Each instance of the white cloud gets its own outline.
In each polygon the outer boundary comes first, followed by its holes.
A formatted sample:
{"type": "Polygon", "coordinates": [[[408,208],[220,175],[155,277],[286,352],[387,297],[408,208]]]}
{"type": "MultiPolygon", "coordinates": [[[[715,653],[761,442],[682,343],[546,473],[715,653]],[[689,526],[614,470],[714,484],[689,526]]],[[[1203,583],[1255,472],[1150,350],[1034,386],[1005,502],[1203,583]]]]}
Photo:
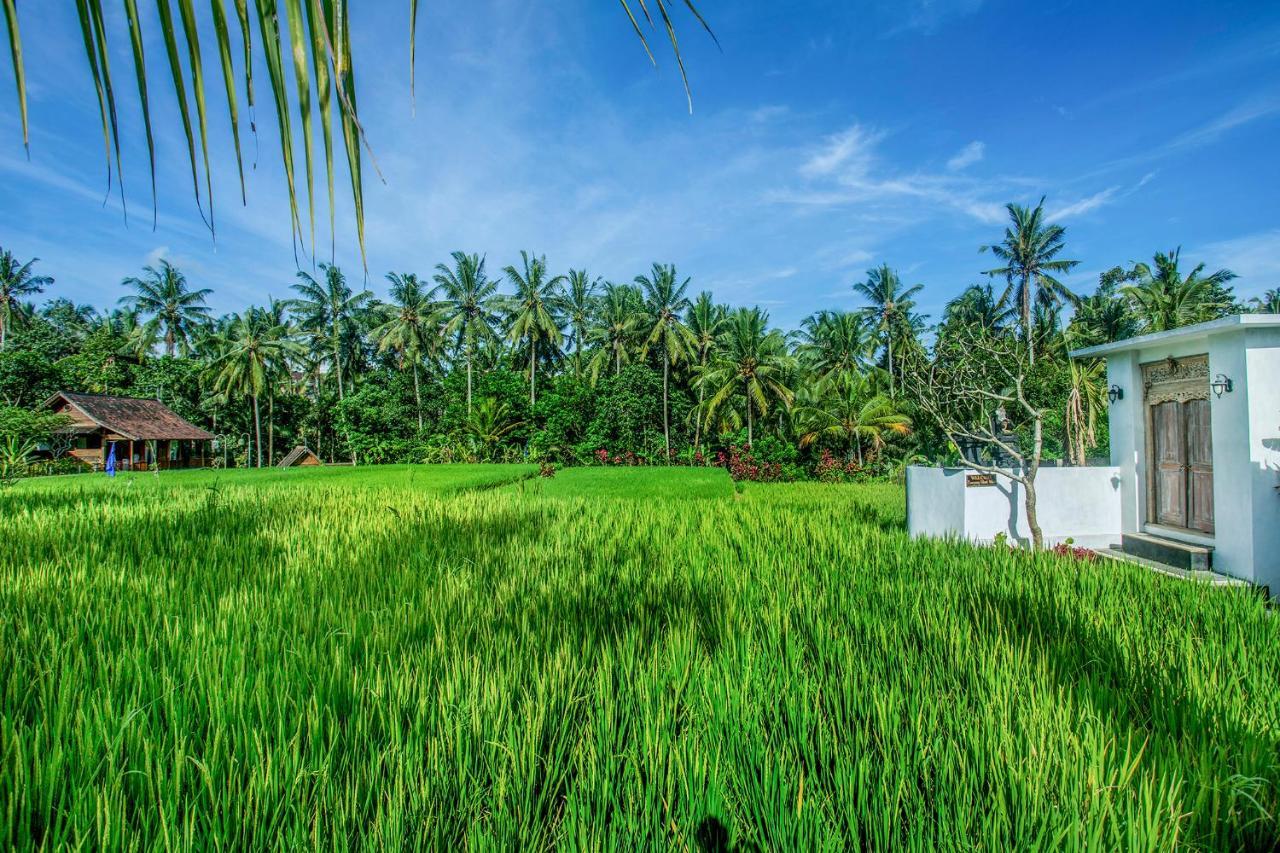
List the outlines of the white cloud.
{"type": "Polygon", "coordinates": [[[1047,215],[1047,220],[1053,222],[1091,212],[1111,202],[1120,190],[1120,187],[1113,186],[1074,202],[1051,210],[1047,215]]]}
{"type": "Polygon", "coordinates": [[[1271,115],[1280,111],[1280,97],[1271,96],[1240,104],[1209,122],[1183,133],[1170,142],[1168,148],[1172,150],[1194,147],[1213,142],[1226,133],[1236,128],[1271,115]]]}
{"type": "Polygon", "coordinates": [[[948,160],[946,165],[949,170],[956,171],[961,170],[982,160],[985,153],[985,143],[978,141],[972,141],[948,160]]]}
{"type": "Polygon", "coordinates": [[[844,131],[828,137],[821,149],[812,155],[800,168],[800,173],[806,177],[820,177],[840,173],[846,179],[864,175],[869,171],[874,157],[874,148],[883,137],[883,132],[869,130],[858,123],[844,131]]]}
{"type": "Polygon", "coordinates": [[[1191,251],[1184,253],[1185,257],[1205,262],[1209,270],[1228,268],[1240,277],[1234,284],[1238,295],[1243,298],[1261,295],[1265,290],[1280,286],[1280,228],[1210,243],[1191,251]]]}

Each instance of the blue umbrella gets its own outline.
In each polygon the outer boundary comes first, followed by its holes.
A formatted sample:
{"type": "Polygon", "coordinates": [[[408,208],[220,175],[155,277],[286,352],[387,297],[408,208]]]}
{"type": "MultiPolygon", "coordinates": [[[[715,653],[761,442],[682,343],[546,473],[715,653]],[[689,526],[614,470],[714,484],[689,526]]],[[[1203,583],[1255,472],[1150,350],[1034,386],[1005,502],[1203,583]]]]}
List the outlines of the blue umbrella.
{"type": "Polygon", "coordinates": [[[114,477],[116,472],[116,446],[114,442],[111,442],[109,454],[104,469],[106,474],[110,477],[114,477]]]}

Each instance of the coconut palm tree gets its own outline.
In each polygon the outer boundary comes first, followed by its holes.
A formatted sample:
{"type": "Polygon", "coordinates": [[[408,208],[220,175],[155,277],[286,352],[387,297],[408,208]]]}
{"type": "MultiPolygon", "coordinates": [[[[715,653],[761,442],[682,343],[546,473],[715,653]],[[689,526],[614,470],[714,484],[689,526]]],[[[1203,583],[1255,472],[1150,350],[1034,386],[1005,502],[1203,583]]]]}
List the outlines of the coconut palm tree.
{"type": "Polygon", "coordinates": [[[707,407],[706,419],[709,425],[719,409],[739,394],[745,405],[749,445],[753,443],[754,416],[767,416],[774,405],[789,407],[794,399],[794,393],[784,382],[787,372],[796,365],[788,351],[785,338],[780,331],[768,329],[768,314],[757,308],[739,308],[730,315],[719,347],[701,379],[712,391],[707,407]]]}
{"type": "Polygon", "coordinates": [[[1048,223],[1045,218],[1043,197],[1034,209],[1013,203],[1006,205],[1011,221],[1001,242],[980,247],[980,251],[989,251],[1005,263],[1001,267],[984,272],[990,276],[1003,276],[1007,285],[1000,299],[1001,303],[1008,303],[1011,296],[1018,311],[1026,344],[1029,364],[1034,365],[1035,351],[1032,330],[1032,302],[1055,305],[1064,300],[1074,304],[1078,299],[1055,277],[1076,267],[1080,262],[1058,257],[1064,249],[1065,228],[1061,225],[1048,223]]]}
{"type": "Polygon", "coordinates": [[[971,285],[944,306],[942,325],[942,329],[976,329],[988,333],[996,333],[1002,331],[1015,316],[1015,310],[996,296],[992,284],[971,285]]]}
{"type": "Polygon", "coordinates": [[[913,297],[924,288],[920,284],[904,287],[898,274],[886,264],[868,271],[867,281],[853,284],[854,291],[870,303],[862,309],[862,314],[874,323],[876,333],[882,336],[886,352],[891,398],[895,392],[894,339],[901,334],[904,324],[908,323],[915,305],[913,297]]]}
{"type": "Polygon", "coordinates": [[[1280,288],[1274,288],[1267,291],[1260,297],[1253,297],[1249,301],[1253,308],[1254,313],[1280,314],[1280,288]]]}
{"type": "Polygon", "coordinates": [[[1126,339],[1137,335],[1140,330],[1140,321],[1127,299],[1120,298],[1116,281],[1103,282],[1092,296],[1081,298],[1074,311],[1068,330],[1072,348],[1081,348],[1126,339]]]}
{"type": "Polygon", "coordinates": [[[9,328],[25,316],[27,310],[21,300],[42,292],[44,288],[53,284],[53,278],[46,276],[39,276],[34,273],[34,265],[40,260],[36,257],[22,265],[9,250],[0,250],[0,351],[4,350],[9,328]]]}
{"type": "Polygon", "coordinates": [[[460,352],[466,361],[467,371],[466,399],[468,415],[472,408],[473,368],[478,343],[497,341],[496,329],[500,320],[498,313],[503,303],[496,283],[487,279],[484,256],[456,251],[452,253],[453,268],[438,263],[432,295],[442,294],[443,336],[454,341],[455,352],[460,352]]]}
{"type": "Polygon", "coordinates": [[[665,454],[668,463],[671,455],[669,424],[669,377],[671,364],[679,362],[689,355],[694,346],[693,336],[681,317],[691,304],[685,295],[690,279],[679,282],[675,266],[654,263],[650,276],[637,276],[635,280],[644,293],[645,303],[644,327],[647,332],[641,355],[646,356],[651,349],[656,348],[661,352],[663,368],[663,409],[665,454]]]}
{"type": "Polygon", "coordinates": [[[801,362],[820,382],[831,376],[858,376],[866,369],[868,360],[877,344],[863,314],[849,312],[822,310],[806,318],[792,337],[796,342],[795,350],[801,362]]]}
{"type": "Polygon", "coordinates": [[[545,257],[531,257],[526,251],[521,251],[523,271],[509,264],[504,270],[515,291],[511,304],[511,323],[508,338],[514,343],[525,340],[529,347],[530,407],[536,405],[536,375],[538,346],[541,342],[550,351],[560,346],[563,340],[559,310],[562,300],[562,286],[566,280],[564,276],[549,277],[545,257]]]}
{"type": "Polygon", "coordinates": [[[404,370],[406,361],[412,365],[417,416],[419,430],[423,429],[423,420],[419,372],[423,357],[433,353],[440,338],[440,321],[436,307],[429,297],[429,291],[413,273],[389,273],[391,305],[385,307],[386,321],[373,330],[373,337],[378,343],[378,352],[393,351],[397,353],[399,369],[404,370]]]}
{"type": "MultiPolygon", "coordinates": [[[[709,291],[702,291],[688,309],[686,323],[693,338],[693,348],[698,360],[697,375],[704,373],[719,338],[727,324],[728,310],[726,306],[714,303],[712,295],[709,291]]],[[[705,384],[698,382],[699,390],[698,402],[695,412],[695,434],[694,449],[700,448],[700,443],[705,397],[705,384]]]]}
{"type": "Polygon", "coordinates": [[[278,377],[287,371],[288,357],[297,350],[297,345],[287,337],[285,328],[272,322],[271,317],[261,309],[251,307],[236,318],[220,344],[221,353],[212,366],[215,372],[214,389],[220,393],[250,398],[253,404],[257,467],[261,468],[263,459],[261,420],[259,400],[264,393],[268,392],[278,377]]]}
{"type": "Polygon", "coordinates": [[[334,368],[339,400],[344,399],[343,342],[356,332],[359,315],[369,308],[374,299],[373,293],[367,289],[356,293],[347,285],[344,274],[336,265],[321,263],[319,267],[324,279],[322,283],[304,271],[297,272],[298,281],[292,287],[300,296],[286,302],[287,307],[297,315],[300,329],[310,334],[315,343],[326,348],[334,368]]]}
{"type": "Polygon", "coordinates": [[[847,374],[832,374],[815,388],[812,403],[796,407],[795,420],[798,426],[799,443],[802,448],[826,441],[845,447],[847,453],[854,454],[861,468],[865,461],[863,447],[868,447],[873,454],[884,448],[888,435],[908,436],[913,428],[910,418],[899,410],[892,399],[876,393],[867,378],[847,374]]]}
{"type": "Polygon", "coordinates": [[[566,278],[563,291],[559,297],[557,309],[564,319],[569,332],[569,345],[575,352],[580,351],[585,344],[598,303],[598,294],[601,288],[601,281],[599,277],[591,279],[586,270],[575,270],[571,269],[566,278]]]}
{"type": "Polygon", "coordinates": [[[162,328],[166,355],[173,357],[178,350],[185,356],[190,352],[191,338],[197,328],[209,321],[209,310],[204,300],[212,291],[208,289],[190,290],[184,275],[166,260],[161,260],[158,267],[145,266],[143,278],[130,277],[123,280],[122,285],[134,288],[136,293],[120,298],[120,304],[130,306],[143,315],[151,315],[148,325],[154,329],[162,328]]]}
{"type": "Polygon", "coordinates": [[[614,375],[619,374],[624,363],[629,362],[630,355],[640,331],[643,317],[643,298],[634,286],[608,283],[600,300],[595,325],[588,330],[588,343],[597,348],[589,366],[592,382],[597,381],[602,369],[609,365],[613,367],[614,375]]]}
{"type": "Polygon", "coordinates": [[[1065,413],[1065,427],[1068,456],[1070,463],[1079,467],[1087,463],[1086,450],[1097,446],[1096,425],[1099,415],[1106,409],[1106,369],[1104,360],[1089,360],[1069,359],[1070,386],[1065,413]]]}
{"type": "Polygon", "coordinates": [[[1185,278],[1179,271],[1180,248],[1164,253],[1156,253],[1150,266],[1144,263],[1135,264],[1132,276],[1134,283],[1123,288],[1122,292],[1131,302],[1146,331],[1158,332],[1217,318],[1231,312],[1234,301],[1227,283],[1237,277],[1230,269],[1220,269],[1209,275],[1203,275],[1205,263],[1198,264],[1185,278]]]}

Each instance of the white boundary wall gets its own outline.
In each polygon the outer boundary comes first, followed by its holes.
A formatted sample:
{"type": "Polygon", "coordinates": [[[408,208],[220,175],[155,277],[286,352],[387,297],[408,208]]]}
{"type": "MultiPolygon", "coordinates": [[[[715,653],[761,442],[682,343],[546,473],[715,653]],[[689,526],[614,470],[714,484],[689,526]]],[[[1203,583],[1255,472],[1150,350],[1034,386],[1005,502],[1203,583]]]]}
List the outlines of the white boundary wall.
{"type": "MultiPolygon", "coordinates": [[[[969,485],[969,476],[977,473],[963,468],[941,468],[914,466],[907,468],[907,527],[912,536],[951,537],[989,543],[1002,533],[1012,542],[1029,543],[1031,538],[1025,512],[1022,487],[1006,475],[996,474],[994,485],[969,485]]],[[[1119,467],[1041,467],[1036,478],[1038,519],[1046,544],[1053,545],[1071,538],[1079,546],[1101,548],[1121,542],[1121,483],[1119,467]]]]}

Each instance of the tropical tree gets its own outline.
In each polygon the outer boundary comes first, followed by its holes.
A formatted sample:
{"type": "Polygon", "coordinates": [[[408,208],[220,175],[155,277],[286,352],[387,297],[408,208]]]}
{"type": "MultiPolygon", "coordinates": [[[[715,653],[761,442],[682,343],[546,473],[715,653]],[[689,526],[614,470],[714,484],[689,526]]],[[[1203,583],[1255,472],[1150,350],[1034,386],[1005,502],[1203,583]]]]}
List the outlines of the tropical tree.
{"type": "Polygon", "coordinates": [[[1185,278],[1179,271],[1180,248],[1166,252],[1156,253],[1151,266],[1141,262],[1135,266],[1131,277],[1134,283],[1123,288],[1122,292],[1131,302],[1146,331],[1159,332],[1224,316],[1233,310],[1234,300],[1227,283],[1237,277],[1229,269],[1220,269],[1209,275],[1203,275],[1205,264],[1200,262],[1185,278]]]}
{"type": "Polygon", "coordinates": [[[487,460],[495,458],[497,448],[510,433],[522,426],[523,422],[516,419],[507,403],[491,397],[486,397],[477,401],[473,410],[468,415],[466,423],[466,431],[478,444],[482,457],[487,460]]]}
{"type": "Polygon", "coordinates": [[[172,357],[178,349],[185,355],[190,352],[191,337],[197,328],[209,320],[209,310],[204,301],[212,291],[208,289],[190,290],[184,275],[166,260],[160,260],[159,267],[145,266],[143,278],[130,277],[123,280],[122,285],[135,289],[135,293],[121,298],[119,303],[132,307],[143,315],[151,315],[148,325],[153,329],[162,329],[166,355],[172,357]]]}
{"type": "Polygon", "coordinates": [[[440,323],[436,307],[429,297],[429,291],[413,273],[389,273],[391,305],[384,307],[386,320],[374,330],[373,335],[377,341],[379,352],[394,351],[397,355],[399,369],[403,370],[407,361],[412,366],[417,417],[419,430],[423,429],[423,419],[419,372],[422,359],[433,351],[440,339],[440,323]]]}
{"type": "Polygon", "coordinates": [[[333,364],[339,399],[344,399],[343,341],[357,331],[357,319],[359,314],[369,308],[374,298],[370,290],[354,292],[347,284],[341,269],[335,265],[322,263],[318,266],[323,275],[323,283],[304,271],[297,272],[297,282],[291,287],[300,295],[285,304],[297,315],[300,329],[310,334],[314,343],[329,350],[327,354],[333,364]]]}
{"type": "Polygon", "coordinates": [[[592,382],[597,381],[603,369],[612,364],[614,376],[620,374],[623,365],[630,362],[630,355],[641,329],[643,298],[635,286],[607,283],[600,301],[594,324],[588,331],[587,342],[596,349],[589,366],[592,382]]]}
{"type": "Polygon", "coordinates": [[[34,273],[34,266],[38,260],[36,257],[22,265],[9,250],[0,250],[0,351],[4,350],[9,328],[27,312],[21,299],[40,293],[46,287],[53,283],[53,279],[47,276],[39,276],[34,273]]]}
{"type": "Polygon", "coordinates": [[[472,408],[473,368],[478,343],[495,342],[502,300],[498,293],[497,283],[487,279],[484,256],[456,251],[452,253],[453,268],[438,263],[432,295],[442,294],[443,336],[454,341],[455,352],[460,352],[465,360],[467,369],[466,398],[468,415],[472,408]]]}
{"type": "Polygon", "coordinates": [[[863,373],[877,344],[863,314],[849,312],[821,310],[803,320],[800,328],[794,335],[796,353],[803,365],[812,372],[819,382],[834,376],[855,377],[863,373]]]}
{"type": "Polygon", "coordinates": [[[1006,205],[1011,222],[1000,243],[982,246],[979,251],[989,251],[1003,262],[1003,266],[985,271],[986,276],[1002,276],[1007,284],[999,302],[1008,303],[1011,297],[1020,317],[1029,364],[1034,365],[1035,355],[1032,326],[1033,301],[1048,305],[1056,305],[1063,300],[1074,303],[1077,299],[1056,276],[1066,273],[1078,265],[1079,261],[1059,258],[1065,247],[1065,227],[1045,220],[1043,196],[1034,209],[1013,203],[1006,205]]]}
{"type": "Polygon", "coordinates": [[[894,339],[899,336],[904,326],[909,324],[911,313],[915,305],[913,297],[924,288],[919,284],[904,288],[898,273],[885,264],[868,271],[867,281],[853,284],[854,291],[870,303],[861,310],[863,314],[874,323],[876,333],[882,336],[886,352],[891,398],[895,393],[894,339]]]}
{"type": "Polygon", "coordinates": [[[1105,362],[1101,360],[1081,360],[1073,359],[1069,361],[1070,381],[1070,390],[1066,404],[1065,419],[1066,441],[1069,463],[1079,466],[1085,465],[1087,460],[1086,451],[1097,446],[1096,427],[1099,416],[1106,408],[1106,373],[1105,362]]]}
{"type": "Polygon", "coordinates": [[[273,323],[268,313],[258,308],[249,308],[235,319],[221,343],[222,352],[212,366],[215,371],[214,387],[216,391],[232,396],[246,397],[252,400],[254,418],[257,467],[262,468],[262,435],[259,399],[263,394],[267,393],[280,374],[287,371],[287,357],[296,350],[296,344],[287,337],[284,327],[273,323]]]}
{"type": "Polygon", "coordinates": [[[591,279],[586,270],[577,270],[571,269],[566,278],[563,291],[560,295],[557,308],[569,331],[569,344],[576,353],[586,344],[587,338],[598,303],[598,294],[601,288],[601,281],[599,277],[591,279]]]}
{"type": "Polygon", "coordinates": [[[1128,301],[1120,296],[1119,289],[1120,283],[1128,279],[1129,274],[1117,267],[1101,275],[1099,287],[1092,296],[1081,298],[1077,304],[1067,331],[1073,348],[1079,348],[1112,342],[1133,337],[1140,332],[1140,321],[1128,301]]]}
{"type": "Polygon", "coordinates": [[[992,284],[982,285],[975,284],[968,287],[958,296],[946,304],[943,311],[942,332],[958,327],[975,328],[990,333],[1000,332],[1015,317],[1015,311],[1007,303],[996,296],[992,284]]]}
{"type": "MultiPolygon", "coordinates": [[[[698,360],[697,376],[701,376],[706,370],[710,358],[714,351],[720,336],[727,325],[728,311],[726,306],[716,304],[710,291],[702,291],[688,309],[686,323],[693,339],[693,348],[698,360]]],[[[694,449],[700,448],[700,443],[706,387],[704,383],[698,382],[698,403],[695,412],[695,432],[694,449]]]]}
{"type": "Polygon", "coordinates": [[[549,350],[559,347],[563,340],[559,310],[562,300],[561,288],[565,280],[564,276],[549,277],[545,256],[533,257],[521,250],[522,270],[510,265],[503,269],[516,291],[513,299],[509,337],[512,342],[525,341],[529,348],[530,407],[536,404],[536,377],[538,346],[541,342],[549,350]]]}
{"type": "Polygon", "coordinates": [[[712,389],[706,416],[708,424],[721,408],[740,395],[745,407],[749,444],[753,444],[754,416],[766,417],[774,405],[789,407],[794,399],[794,392],[784,382],[786,375],[796,364],[788,351],[785,338],[780,331],[768,330],[768,314],[757,308],[741,308],[731,313],[719,347],[700,380],[712,389]]]}
{"type": "Polygon", "coordinates": [[[875,393],[866,378],[851,374],[834,373],[817,385],[812,404],[797,407],[795,414],[800,447],[808,447],[824,442],[830,442],[843,447],[856,458],[860,467],[865,463],[863,447],[868,447],[873,454],[886,446],[886,437],[892,435],[904,436],[910,434],[912,427],[910,418],[899,410],[891,398],[875,393]]]}
{"type": "Polygon", "coordinates": [[[663,418],[666,461],[670,461],[669,400],[669,377],[671,364],[679,362],[689,355],[695,344],[693,336],[681,317],[691,304],[685,295],[690,279],[679,282],[675,266],[654,263],[650,276],[636,276],[636,282],[643,291],[645,303],[643,325],[647,332],[641,354],[646,356],[651,349],[657,348],[661,354],[663,369],[663,418]]]}
{"type": "Polygon", "coordinates": [[[1249,301],[1253,308],[1254,313],[1280,314],[1280,288],[1274,288],[1267,291],[1260,297],[1253,297],[1249,301]]]}

